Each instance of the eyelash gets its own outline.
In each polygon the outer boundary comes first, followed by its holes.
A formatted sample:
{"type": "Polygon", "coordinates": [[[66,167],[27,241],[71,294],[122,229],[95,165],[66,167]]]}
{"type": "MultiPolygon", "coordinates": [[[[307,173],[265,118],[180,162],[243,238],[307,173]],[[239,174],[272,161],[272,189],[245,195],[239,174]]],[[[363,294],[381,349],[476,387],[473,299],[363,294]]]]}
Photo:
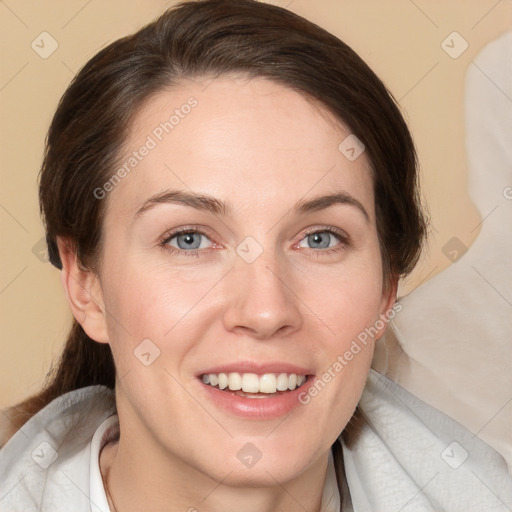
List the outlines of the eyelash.
{"type": "MultiPolygon", "coordinates": [[[[339,252],[350,246],[350,239],[348,235],[342,231],[329,226],[318,228],[306,232],[303,236],[294,246],[301,242],[305,238],[311,235],[319,233],[327,233],[333,236],[340,242],[333,247],[324,249],[317,249],[309,248],[309,251],[313,251],[318,257],[339,252]]],[[[186,227],[174,230],[166,234],[163,239],[159,244],[161,248],[171,254],[176,254],[194,257],[199,257],[201,252],[205,253],[205,249],[181,250],[170,246],[169,243],[174,237],[187,234],[198,234],[204,236],[210,240],[207,234],[202,231],[199,227],[186,227]]]]}

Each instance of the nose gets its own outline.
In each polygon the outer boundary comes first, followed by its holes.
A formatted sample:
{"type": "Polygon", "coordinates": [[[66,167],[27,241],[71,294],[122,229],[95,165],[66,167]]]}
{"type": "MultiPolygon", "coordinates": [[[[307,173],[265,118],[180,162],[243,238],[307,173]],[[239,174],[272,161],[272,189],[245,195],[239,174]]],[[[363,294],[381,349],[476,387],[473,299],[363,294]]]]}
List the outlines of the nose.
{"type": "Polygon", "coordinates": [[[264,252],[257,260],[249,264],[239,258],[229,276],[230,284],[227,293],[227,302],[223,317],[224,327],[230,332],[247,335],[259,340],[263,340],[288,335],[300,329],[303,319],[299,310],[300,299],[293,293],[293,283],[290,275],[283,266],[278,266],[277,258],[266,256],[264,252]]]}

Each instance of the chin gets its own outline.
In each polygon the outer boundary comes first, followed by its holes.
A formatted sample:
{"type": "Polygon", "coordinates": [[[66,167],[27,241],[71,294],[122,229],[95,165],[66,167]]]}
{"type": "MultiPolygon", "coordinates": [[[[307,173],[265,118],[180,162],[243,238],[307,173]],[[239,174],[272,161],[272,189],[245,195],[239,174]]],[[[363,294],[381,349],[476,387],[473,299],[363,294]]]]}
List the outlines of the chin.
{"type": "Polygon", "coordinates": [[[207,474],[215,480],[237,487],[260,487],[275,486],[277,482],[281,484],[293,480],[302,474],[322,456],[329,450],[322,447],[309,447],[304,441],[292,435],[282,436],[272,438],[271,434],[269,438],[245,436],[241,438],[230,440],[229,446],[211,455],[210,461],[216,461],[216,464],[208,464],[207,474]]]}

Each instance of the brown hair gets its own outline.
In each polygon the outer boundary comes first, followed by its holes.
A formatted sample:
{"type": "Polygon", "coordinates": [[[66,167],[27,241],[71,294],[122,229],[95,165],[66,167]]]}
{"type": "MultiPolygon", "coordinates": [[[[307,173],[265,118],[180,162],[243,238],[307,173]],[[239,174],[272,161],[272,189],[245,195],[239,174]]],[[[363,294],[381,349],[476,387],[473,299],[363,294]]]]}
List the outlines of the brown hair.
{"type": "MultiPolygon", "coordinates": [[[[179,4],[133,35],[115,41],[92,58],[76,76],[61,99],[49,130],[40,178],[40,207],[45,221],[50,261],[60,269],[61,265],[56,242],[58,236],[71,239],[80,264],[94,272],[101,242],[102,222],[106,202],[95,198],[94,191],[111,177],[134,115],[144,102],[154,93],[178,83],[184,78],[214,76],[230,73],[267,78],[317,100],[349,128],[365,146],[373,171],[378,231],[385,275],[401,276],[409,273],[418,259],[425,228],[417,191],[417,164],[413,141],[404,120],[387,88],[354,51],[336,37],[314,24],[283,8],[251,0],[201,0],[179,4]]],[[[69,391],[90,385],[101,384],[114,388],[115,366],[109,346],[92,341],[75,320],[57,367],[50,372],[44,390],[12,409],[15,423],[19,426],[53,399],[69,391]]]]}

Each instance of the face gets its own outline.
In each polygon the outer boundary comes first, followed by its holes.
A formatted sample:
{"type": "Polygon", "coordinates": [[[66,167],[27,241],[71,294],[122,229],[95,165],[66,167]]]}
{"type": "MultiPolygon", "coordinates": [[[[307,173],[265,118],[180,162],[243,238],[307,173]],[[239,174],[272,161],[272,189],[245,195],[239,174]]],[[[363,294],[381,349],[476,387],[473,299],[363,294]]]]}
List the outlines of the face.
{"type": "Polygon", "coordinates": [[[223,77],[208,81],[188,82],[152,97],[137,115],[124,149],[117,177],[104,187],[107,202],[98,285],[104,306],[106,327],[117,370],[116,390],[121,429],[136,460],[180,466],[222,481],[229,473],[231,482],[264,485],[291,480],[323,459],[353,413],[362,391],[373,354],[373,339],[361,333],[377,324],[382,335],[380,317],[390,306],[390,294],[384,293],[370,166],[364,153],[352,162],[337,148],[350,132],[323,109],[300,94],[270,81],[223,77]]]}

